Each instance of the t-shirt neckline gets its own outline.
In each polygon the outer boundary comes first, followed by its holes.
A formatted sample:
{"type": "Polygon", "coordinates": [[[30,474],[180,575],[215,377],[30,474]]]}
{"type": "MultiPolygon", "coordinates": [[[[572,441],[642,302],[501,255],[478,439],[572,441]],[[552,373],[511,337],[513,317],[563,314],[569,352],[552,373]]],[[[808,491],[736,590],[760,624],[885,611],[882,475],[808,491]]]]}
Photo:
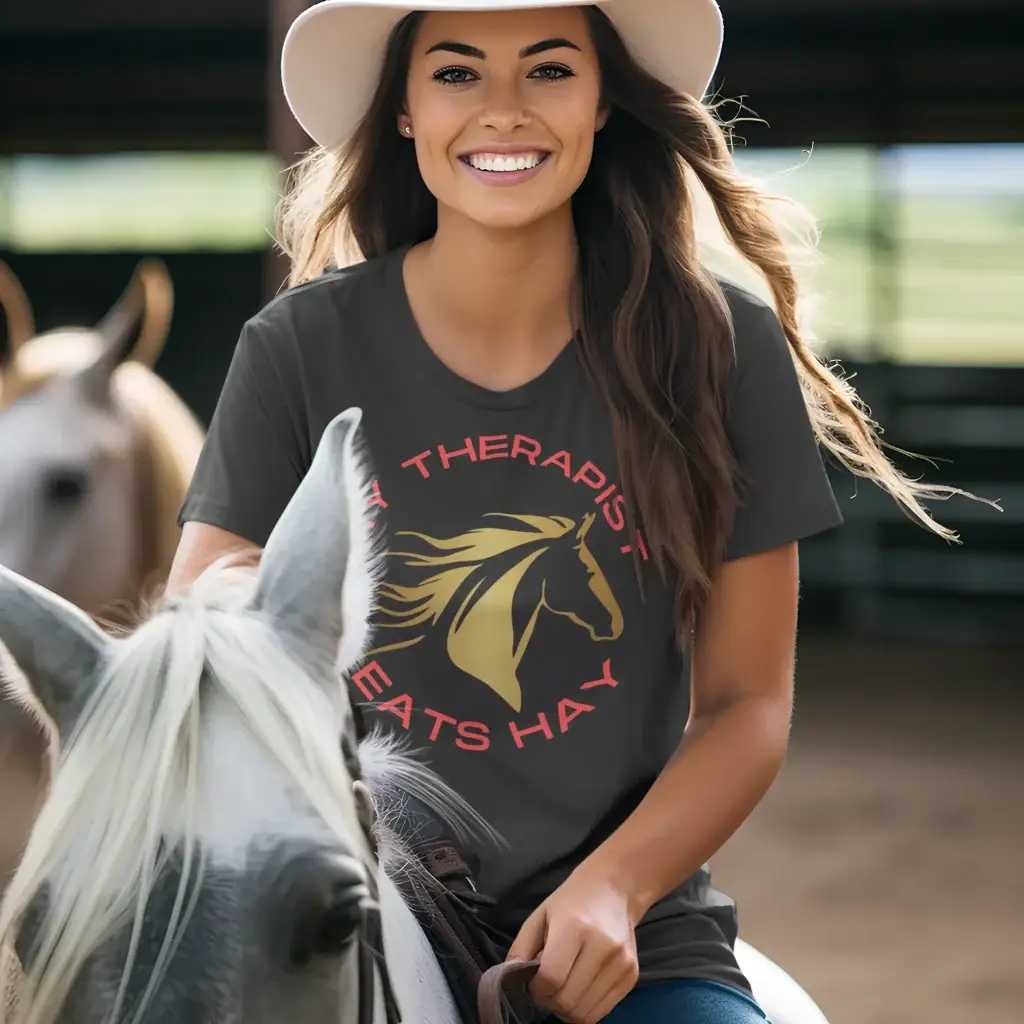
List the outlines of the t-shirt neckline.
{"type": "Polygon", "coordinates": [[[387,289],[394,299],[394,308],[400,322],[401,336],[410,338],[411,343],[407,354],[415,371],[424,374],[439,387],[466,403],[493,409],[520,409],[540,401],[558,388],[569,372],[576,355],[575,341],[570,340],[539,375],[517,387],[504,391],[491,390],[463,377],[450,368],[434,353],[421,332],[412,309],[404,279],[404,260],[412,245],[406,245],[392,253],[386,269],[387,289]]]}

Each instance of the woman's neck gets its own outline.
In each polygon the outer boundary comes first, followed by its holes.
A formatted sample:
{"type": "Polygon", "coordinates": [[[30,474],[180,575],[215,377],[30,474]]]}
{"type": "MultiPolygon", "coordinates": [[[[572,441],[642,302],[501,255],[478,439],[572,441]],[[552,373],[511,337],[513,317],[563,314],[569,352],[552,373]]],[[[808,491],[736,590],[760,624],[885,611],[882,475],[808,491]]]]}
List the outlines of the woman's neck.
{"type": "Polygon", "coordinates": [[[520,231],[486,229],[450,211],[440,211],[436,237],[411,251],[406,263],[405,278],[413,310],[425,339],[441,360],[463,376],[495,389],[517,386],[541,372],[568,341],[572,332],[571,298],[576,271],[576,242],[569,208],[520,231]]]}

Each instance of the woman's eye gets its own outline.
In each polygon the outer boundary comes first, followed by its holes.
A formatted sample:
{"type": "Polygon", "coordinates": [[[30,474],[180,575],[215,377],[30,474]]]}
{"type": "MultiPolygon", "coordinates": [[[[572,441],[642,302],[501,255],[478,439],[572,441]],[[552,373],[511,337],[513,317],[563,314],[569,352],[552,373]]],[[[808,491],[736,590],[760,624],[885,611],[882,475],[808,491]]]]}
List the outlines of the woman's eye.
{"type": "Polygon", "coordinates": [[[440,69],[433,76],[435,80],[448,85],[458,85],[467,83],[475,79],[475,74],[469,69],[465,67],[452,66],[440,69]]]}
{"type": "Polygon", "coordinates": [[[539,66],[532,71],[528,77],[546,80],[559,80],[575,76],[573,71],[565,65],[550,63],[539,66]]]}

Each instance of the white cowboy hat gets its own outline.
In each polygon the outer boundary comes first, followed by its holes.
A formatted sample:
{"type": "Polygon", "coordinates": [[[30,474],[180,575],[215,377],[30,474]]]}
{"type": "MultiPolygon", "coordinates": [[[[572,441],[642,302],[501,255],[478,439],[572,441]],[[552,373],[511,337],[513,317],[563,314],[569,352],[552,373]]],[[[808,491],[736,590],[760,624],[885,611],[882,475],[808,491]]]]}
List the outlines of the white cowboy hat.
{"type": "Polygon", "coordinates": [[[286,36],[282,54],[282,79],[285,96],[296,119],[313,140],[328,148],[346,141],[367,111],[376,88],[390,33],[403,17],[414,11],[483,11],[599,4],[609,17],[635,59],[653,75],[678,92],[702,99],[717,65],[721,50],[723,31],[721,12],[715,0],[423,0],[414,6],[394,0],[326,0],[307,9],[294,20],[286,36]]]}

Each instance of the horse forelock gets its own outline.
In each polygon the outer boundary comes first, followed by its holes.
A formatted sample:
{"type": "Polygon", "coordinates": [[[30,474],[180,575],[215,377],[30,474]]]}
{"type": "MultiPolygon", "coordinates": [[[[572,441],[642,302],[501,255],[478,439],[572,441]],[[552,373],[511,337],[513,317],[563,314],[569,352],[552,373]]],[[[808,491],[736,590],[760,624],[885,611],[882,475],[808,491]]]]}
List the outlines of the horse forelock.
{"type": "Polygon", "coordinates": [[[59,328],[36,336],[24,343],[16,352],[13,360],[0,377],[0,407],[6,406],[25,394],[38,390],[57,377],[70,374],[86,366],[101,353],[101,337],[93,328],[59,328]]]}
{"type": "MultiPolygon", "coordinates": [[[[100,682],[63,750],[51,793],[40,815],[0,915],[0,944],[14,941],[21,920],[42,891],[46,892],[46,912],[36,934],[26,980],[27,1024],[52,1024],[87,958],[126,920],[132,923],[132,936],[141,936],[148,897],[165,866],[169,849],[183,852],[178,898],[154,977],[165,969],[188,916],[191,894],[201,891],[204,869],[245,873],[252,848],[275,839],[299,838],[328,844],[333,838],[354,853],[365,855],[349,778],[340,752],[339,731],[346,706],[340,686],[311,679],[265,620],[244,610],[252,574],[221,574],[201,581],[192,596],[173,600],[118,645],[110,670],[100,682]]],[[[133,941],[123,975],[129,978],[136,949],[133,941]]]]}

